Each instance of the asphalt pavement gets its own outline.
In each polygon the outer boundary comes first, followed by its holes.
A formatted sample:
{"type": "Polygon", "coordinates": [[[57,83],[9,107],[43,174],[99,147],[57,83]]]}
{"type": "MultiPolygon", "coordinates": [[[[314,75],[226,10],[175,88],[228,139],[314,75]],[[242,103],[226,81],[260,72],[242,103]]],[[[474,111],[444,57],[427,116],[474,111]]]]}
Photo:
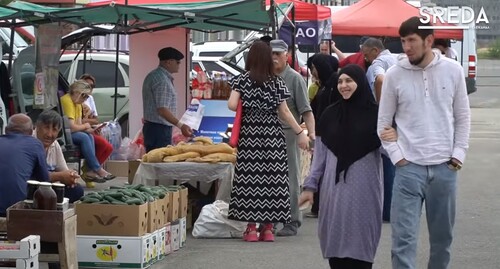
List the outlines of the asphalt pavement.
{"type": "MultiPolygon", "coordinates": [[[[500,182],[499,178],[500,156],[500,61],[480,60],[478,64],[478,91],[469,96],[472,110],[472,119],[470,147],[465,164],[459,175],[457,212],[451,263],[450,269],[500,269],[500,182]]],[[[288,269],[325,269],[329,268],[327,263],[322,257],[317,236],[317,220],[305,218],[297,236],[284,238],[277,237],[276,242],[270,243],[259,242],[253,243],[244,242],[240,239],[195,239],[189,235],[186,247],[168,256],[154,265],[150,269],[255,269],[259,268],[288,269]]],[[[375,262],[374,269],[390,269],[390,224],[384,224],[375,262]]],[[[427,230],[423,214],[419,239],[417,268],[426,268],[429,250],[427,230]]],[[[117,179],[105,184],[122,184],[126,179],[117,179]]]]}
{"type": "MultiPolygon", "coordinates": [[[[472,119],[470,147],[465,164],[459,175],[457,212],[452,253],[451,269],[500,269],[500,182],[499,178],[500,156],[500,61],[480,60],[478,64],[478,91],[470,96],[472,119]]],[[[260,268],[325,269],[329,268],[327,262],[322,258],[317,235],[317,220],[306,218],[297,236],[285,238],[278,237],[275,243],[248,243],[238,239],[196,239],[189,237],[185,248],[166,257],[166,259],[152,266],[151,269],[169,268],[184,269],[255,269],[260,268]]],[[[384,224],[374,266],[375,269],[390,269],[390,224],[384,224]]],[[[417,268],[426,268],[429,250],[427,230],[423,214],[419,239],[417,268]]]]}

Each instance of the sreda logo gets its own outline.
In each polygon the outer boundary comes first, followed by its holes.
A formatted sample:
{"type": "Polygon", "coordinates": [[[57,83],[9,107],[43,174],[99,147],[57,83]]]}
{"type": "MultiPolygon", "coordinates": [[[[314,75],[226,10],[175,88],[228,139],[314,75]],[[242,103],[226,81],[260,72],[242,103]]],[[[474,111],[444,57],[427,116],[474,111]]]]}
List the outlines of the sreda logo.
{"type": "Polygon", "coordinates": [[[113,261],[116,259],[118,252],[119,251],[112,246],[102,246],[96,250],[96,255],[99,260],[106,261],[113,261]]]}

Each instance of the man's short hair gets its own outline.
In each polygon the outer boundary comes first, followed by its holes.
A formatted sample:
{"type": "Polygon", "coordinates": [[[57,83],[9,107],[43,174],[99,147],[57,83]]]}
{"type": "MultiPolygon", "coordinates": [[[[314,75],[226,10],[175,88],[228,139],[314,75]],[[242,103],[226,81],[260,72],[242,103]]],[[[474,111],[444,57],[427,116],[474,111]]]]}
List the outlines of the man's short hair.
{"type": "Polygon", "coordinates": [[[87,79],[92,81],[93,85],[90,86],[96,87],[95,86],[96,81],[95,78],[90,74],[86,73],[86,74],[81,75],[79,79],[82,80],[87,80],[87,79]]]}
{"type": "Polygon", "coordinates": [[[434,43],[435,46],[439,45],[444,47],[445,48],[451,47],[450,46],[450,40],[442,39],[436,39],[435,38],[434,43]]]}
{"type": "Polygon", "coordinates": [[[274,39],[272,37],[268,35],[265,35],[261,37],[260,40],[261,41],[266,42],[264,43],[270,44],[270,41],[274,39]]]}
{"type": "Polygon", "coordinates": [[[30,119],[27,115],[21,114],[15,114],[8,118],[8,123],[5,129],[6,134],[22,134],[31,135],[33,131],[33,124],[31,118],[30,119]]]}
{"type": "Polygon", "coordinates": [[[362,44],[363,47],[372,48],[376,48],[380,50],[381,51],[385,49],[385,48],[381,40],[376,38],[370,37],[362,44]]]}
{"type": "Polygon", "coordinates": [[[418,35],[423,39],[430,35],[433,35],[434,33],[433,29],[419,29],[419,26],[432,26],[431,22],[423,23],[420,18],[420,17],[415,16],[410,18],[402,23],[399,29],[399,33],[400,37],[405,37],[412,34],[416,34],[418,35]]]}
{"type": "Polygon", "coordinates": [[[62,126],[62,118],[60,114],[53,110],[44,110],[38,117],[36,121],[36,126],[42,125],[51,126],[59,128],[63,127],[62,126]]]}

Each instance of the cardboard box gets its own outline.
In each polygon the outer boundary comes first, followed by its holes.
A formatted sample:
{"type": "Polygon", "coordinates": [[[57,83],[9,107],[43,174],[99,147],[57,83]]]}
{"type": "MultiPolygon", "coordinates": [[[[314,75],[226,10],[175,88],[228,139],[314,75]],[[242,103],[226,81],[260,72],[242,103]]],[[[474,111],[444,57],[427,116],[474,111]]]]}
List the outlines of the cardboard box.
{"type": "Polygon", "coordinates": [[[107,160],[105,163],[104,169],[110,173],[118,177],[128,177],[129,175],[129,161],[125,160],[107,160]]]}
{"type": "Polygon", "coordinates": [[[146,234],[148,226],[148,202],[141,205],[123,205],[101,204],[87,204],[77,202],[75,205],[76,212],[78,216],[77,229],[77,235],[95,235],[118,236],[141,236],[146,234]]]}
{"type": "Polygon", "coordinates": [[[101,236],[77,236],[78,263],[79,267],[98,268],[147,268],[150,264],[148,259],[149,253],[149,245],[151,241],[151,234],[147,234],[139,237],[101,236]]]}
{"type": "Polygon", "coordinates": [[[179,203],[180,193],[181,192],[177,191],[170,190],[170,205],[168,217],[167,221],[172,222],[178,219],[179,215],[179,203]]]}
{"type": "Polygon", "coordinates": [[[128,163],[128,180],[129,184],[132,184],[136,173],[138,168],[141,163],[141,160],[129,160],[128,163]]]}
{"type": "Polygon", "coordinates": [[[158,235],[158,260],[161,260],[165,258],[166,254],[166,241],[165,243],[166,237],[166,228],[165,226],[163,227],[157,231],[158,235]]]}
{"type": "Polygon", "coordinates": [[[170,222],[165,225],[165,255],[168,255],[172,253],[172,237],[171,224],[170,222]]]}
{"type": "Polygon", "coordinates": [[[172,239],[171,240],[172,248],[172,252],[176,251],[180,249],[180,225],[179,220],[176,220],[171,223],[171,235],[172,239]]]}
{"type": "Polygon", "coordinates": [[[39,269],[39,258],[37,254],[36,256],[26,259],[17,259],[16,262],[16,269],[39,269]]]}
{"type": "Polygon", "coordinates": [[[158,200],[154,200],[156,201],[146,203],[148,204],[148,220],[147,231],[148,233],[152,233],[158,229],[159,227],[158,219],[159,220],[158,200]]]}
{"type": "Polygon", "coordinates": [[[155,232],[151,233],[151,240],[149,246],[149,264],[151,265],[157,262],[158,260],[159,252],[160,244],[159,246],[160,241],[159,239],[159,235],[158,231],[153,231],[155,232]]]}
{"type": "Polygon", "coordinates": [[[38,255],[40,252],[40,236],[36,235],[30,235],[20,241],[14,242],[5,241],[0,241],[0,259],[28,259],[38,255]]]}
{"type": "Polygon", "coordinates": [[[185,217],[187,216],[188,200],[188,189],[185,187],[183,185],[180,189],[179,194],[179,218],[185,217]]]}
{"type": "Polygon", "coordinates": [[[169,193],[166,193],[166,195],[164,198],[160,199],[157,200],[157,204],[158,214],[157,216],[158,220],[158,225],[157,229],[163,228],[165,226],[166,222],[167,214],[170,201],[169,193]]]}
{"type": "Polygon", "coordinates": [[[162,209],[162,210],[164,213],[163,226],[164,226],[171,221],[170,218],[171,203],[173,198],[172,197],[171,198],[172,194],[171,192],[167,192],[165,197],[163,201],[164,206],[162,209]]]}
{"type": "Polygon", "coordinates": [[[180,237],[179,244],[180,248],[182,248],[185,246],[187,237],[186,224],[186,217],[184,217],[179,219],[179,233],[180,237]]]}

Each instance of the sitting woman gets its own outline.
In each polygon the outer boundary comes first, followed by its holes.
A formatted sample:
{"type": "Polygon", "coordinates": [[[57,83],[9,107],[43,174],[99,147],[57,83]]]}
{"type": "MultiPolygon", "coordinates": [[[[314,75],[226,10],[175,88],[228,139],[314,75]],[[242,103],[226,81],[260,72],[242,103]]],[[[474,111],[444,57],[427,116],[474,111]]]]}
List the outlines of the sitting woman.
{"type": "Polygon", "coordinates": [[[88,97],[91,91],[91,88],[89,84],[82,80],[78,80],[71,84],[68,93],[61,97],[61,104],[65,116],[67,116],[70,122],[70,127],[72,134],[73,143],[78,145],[89,169],[81,176],[87,183],[87,187],[93,187],[93,182],[102,183],[112,178],[113,176],[103,169],[96,157],[95,148],[95,144],[93,134],[95,130],[89,123],[82,123],[82,104],[88,97]]]}
{"type": "MultiPolygon", "coordinates": [[[[99,122],[96,106],[92,94],[96,82],[94,77],[88,74],[83,74],[80,79],[88,83],[90,87],[90,92],[88,97],[82,105],[83,107],[82,123],[88,123],[92,126],[97,125],[101,122],[99,122]]],[[[101,165],[109,158],[113,151],[113,147],[104,137],[100,135],[100,131],[98,128],[93,134],[95,145],[95,151],[96,157],[98,161],[101,165]]],[[[107,178],[111,179],[116,176],[111,175],[107,178]]]]}

